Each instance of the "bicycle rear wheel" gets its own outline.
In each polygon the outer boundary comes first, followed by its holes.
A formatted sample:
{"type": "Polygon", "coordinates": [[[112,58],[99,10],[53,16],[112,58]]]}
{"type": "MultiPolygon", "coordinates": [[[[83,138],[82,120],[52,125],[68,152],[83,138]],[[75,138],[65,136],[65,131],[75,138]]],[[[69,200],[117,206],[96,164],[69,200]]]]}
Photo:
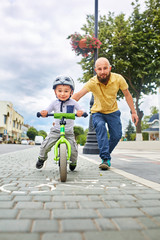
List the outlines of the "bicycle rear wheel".
{"type": "Polygon", "coordinates": [[[67,179],[67,148],[65,143],[61,143],[63,144],[60,144],[59,149],[59,158],[60,156],[59,163],[59,169],[61,182],[65,182],[67,179]]]}

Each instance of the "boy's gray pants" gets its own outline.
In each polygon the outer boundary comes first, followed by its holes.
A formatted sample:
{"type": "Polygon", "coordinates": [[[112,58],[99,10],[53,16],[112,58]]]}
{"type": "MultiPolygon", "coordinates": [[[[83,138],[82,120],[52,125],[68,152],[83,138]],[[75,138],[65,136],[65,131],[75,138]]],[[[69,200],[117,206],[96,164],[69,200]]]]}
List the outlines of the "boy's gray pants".
{"type": "MultiPolygon", "coordinates": [[[[59,131],[54,130],[51,128],[49,135],[45,138],[41,145],[40,150],[39,158],[45,161],[48,157],[48,152],[50,152],[52,147],[55,145],[56,141],[60,138],[60,134],[59,131]]],[[[70,142],[71,146],[71,156],[70,160],[74,163],[77,161],[78,153],[77,146],[77,142],[76,144],[75,138],[73,133],[67,133],[66,131],[65,135],[66,139],[70,142]]]]}

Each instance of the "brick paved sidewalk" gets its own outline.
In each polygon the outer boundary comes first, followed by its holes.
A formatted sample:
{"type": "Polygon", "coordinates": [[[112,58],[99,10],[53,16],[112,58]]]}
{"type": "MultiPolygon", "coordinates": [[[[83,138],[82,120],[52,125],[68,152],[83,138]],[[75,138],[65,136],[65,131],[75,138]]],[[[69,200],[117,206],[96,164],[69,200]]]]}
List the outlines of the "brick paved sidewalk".
{"type": "Polygon", "coordinates": [[[128,179],[112,171],[100,171],[97,165],[79,156],[78,166],[75,172],[68,171],[68,178],[66,183],[60,183],[58,168],[52,161],[52,152],[49,156],[46,166],[40,171],[35,169],[35,164],[39,150],[39,146],[31,149],[28,149],[13,153],[1,155],[0,160],[1,167],[0,172],[0,240],[58,240],[95,240],[99,239],[103,240],[110,239],[119,240],[123,239],[130,240],[159,240],[160,232],[160,192],[131,180],[128,179]]]}

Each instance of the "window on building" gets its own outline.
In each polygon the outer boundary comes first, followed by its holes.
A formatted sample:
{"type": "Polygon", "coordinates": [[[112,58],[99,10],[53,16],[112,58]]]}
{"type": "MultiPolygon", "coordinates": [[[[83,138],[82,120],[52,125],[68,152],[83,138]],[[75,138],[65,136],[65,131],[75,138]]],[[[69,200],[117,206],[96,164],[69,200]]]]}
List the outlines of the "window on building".
{"type": "Polygon", "coordinates": [[[13,120],[13,126],[15,129],[15,120],[13,120]]]}
{"type": "Polygon", "coordinates": [[[4,124],[8,123],[7,122],[7,115],[4,115],[4,124]]]}

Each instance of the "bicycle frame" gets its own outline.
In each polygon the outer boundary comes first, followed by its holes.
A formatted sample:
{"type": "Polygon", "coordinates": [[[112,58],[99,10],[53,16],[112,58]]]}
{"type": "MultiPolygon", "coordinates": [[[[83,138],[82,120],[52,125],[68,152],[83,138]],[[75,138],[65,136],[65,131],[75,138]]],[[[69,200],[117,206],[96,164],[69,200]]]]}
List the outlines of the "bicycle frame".
{"type": "Polygon", "coordinates": [[[59,160],[59,157],[58,148],[60,144],[65,143],[67,147],[67,161],[69,161],[71,156],[71,145],[69,141],[65,138],[65,125],[66,123],[64,119],[66,118],[67,119],[73,119],[74,121],[75,117],[75,114],[73,113],[54,113],[54,118],[56,118],[61,119],[60,124],[60,139],[58,140],[57,141],[54,147],[54,159],[58,164],[59,160]]]}
{"type": "MultiPolygon", "coordinates": [[[[59,163],[59,167],[60,175],[61,182],[65,182],[67,178],[67,162],[70,163],[71,151],[71,145],[69,141],[65,138],[65,127],[66,123],[65,119],[71,119],[75,120],[76,113],[55,113],[53,114],[47,114],[46,118],[47,117],[50,116],[54,116],[54,118],[60,119],[60,137],[56,142],[54,148],[54,161],[55,159],[56,163],[59,163]]],[[[87,117],[88,115],[87,113],[83,113],[82,117],[87,117]]],[[[38,112],[37,115],[37,117],[41,117],[42,116],[40,112],[38,112]]],[[[72,171],[75,169],[71,170],[72,171]]]]}
{"type": "MultiPolygon", "coordinates": [[[[60,137],[55,144],[54,149],[54,159],[57,163],[59,161],[58,150],[60,144],[65,143],[67,147],[67,161],[69,161],[71,156],[71,145],[69,141],[65,138],[65,127],[66,123],[64,119],[67,118],[65,119],[70,119],[75,120],[75,118],[76,114],[74,113],[50,113],[52,114],[47,114],[46,118],[47,117],[50,116],[54,116],[54,118],[59,119],[60,119],[60,137]]],[[[82,116],[86,118],[89,115],[86,113],[85,112],[82,116]]],[[[41,115],[41,114],[39,111],[37,114],[38,119],[41,115]]]]}
{"type": "Polygon", "coordinates": [[[54,147],[54,159],[57,163],[59,161],[58,150],[59,145],[63,143],[65,143],[67,146],[68,151],[67,155],[67,159],[69,162],[71,155],[71,146],[69,142],[65,137],[65,125],[61,125],[60,128],[60,138],[56,143],[54,147]]]}

